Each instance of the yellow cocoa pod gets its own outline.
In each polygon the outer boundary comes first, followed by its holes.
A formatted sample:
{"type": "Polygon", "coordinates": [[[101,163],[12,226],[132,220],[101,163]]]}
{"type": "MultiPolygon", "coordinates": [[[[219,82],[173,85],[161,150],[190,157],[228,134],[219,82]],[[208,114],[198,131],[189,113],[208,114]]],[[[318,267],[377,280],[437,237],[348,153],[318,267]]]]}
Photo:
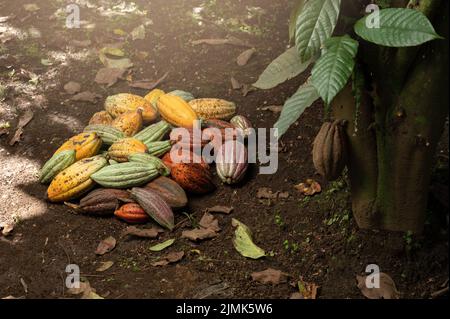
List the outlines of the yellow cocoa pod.
{"type": "Polygon", "coordinates": [[[158,100],[157,105],[162,118],[169,123],[177,127],[192,128],[195,120],[199,120],[196,114],[190,105],[186,101],[179,97],[174,95],[165,94],[161,96],[158,100]]]}
{"type": "Polygon", "coordinates": [[[147,146],[142,142],[136,139],[132,138],[123,138],[112,144],[108,151],[108,156],[112,159],[118,162],[127,162],[130,155],[137,153],[144,153],[148,152],[147,146]]]}
{"type": "Polygon", "coordinates": [[[124,113],[115,118],[111,126],[123,132],[125,136],[130,137],[136,134],[142,129],[143,123],[142,113],[143,111],[140,107],[136,111],[132,111],[124,113]]]}
{"type": "Polygon", "coordinates": [[[98,135],[94,132],[90,133],[85,132],[72,137],[68,140],[56,150],[55,154],[59,153],[66,150],[76,150],[76,159],[77,161],[81,159],[91,157],[97,155],[102,145],[102,141],[98,135]]]}
{"type": "Polygon", "coordinates": [[[104,125],[111,125],[111,124],[113,120],[112,116],[107,112],[105,111],[95,112],[94,114],[91,118],[88,125],[99,125],[97,124],[104,125]]]}
{"type": "Polygon", "coordinates": [[[53,202],[60,202],[70,200],[81,195],[92,188],[95,183],[90,177],[93,174],[108,164],[105,157],[98,155],[93,157],[83,159],[73,164],[59,173],[52,181],[47,191],[48,199],[53,202]]]}
{"type": "Polygon", "coordinates": [[[166,93],[162,90],[158,89],[155,89],[151,91],[143,98],[145,99],[151,103],[152,103],[152,105],[156,107],[157,106],[157,102],[160,96],[164,95],[166,93]]]}
{"type": "Polygon", "coordinates": [[[148,101],[142,97],[137,95],[125,93],[122,93],[110,96],[105,100],[104,108],[109,114],[115,118],[124,113],[131,111],[135,111],[139,108],[143,109],[142,115],[144,123],[148,124],[156,120],[158,116],[157,109],[148,101]]]}
{"type": "Polygon", "coordinates": [[[211,98],[202,98],[200,99],[195,99],[189,102],[189,104],[195,112],[197,116],[204,120],[213,119],[229,120],[235,115],[236,111],[236,107],[235,103],[221,99],[211,98]]]}

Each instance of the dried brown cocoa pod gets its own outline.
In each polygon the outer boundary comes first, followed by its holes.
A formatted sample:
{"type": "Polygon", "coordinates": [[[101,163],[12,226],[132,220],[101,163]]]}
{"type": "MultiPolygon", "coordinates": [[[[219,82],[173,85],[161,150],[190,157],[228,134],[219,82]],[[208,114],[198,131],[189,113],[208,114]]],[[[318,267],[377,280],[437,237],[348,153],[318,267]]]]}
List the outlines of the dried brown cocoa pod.
{"type": "Polygon", "coordinates": [[[92,191],[80,200],[80,204],[77,208],[78,211],[85,214],[100,216],[104,216],[113,215],[115,210],[116,210],[121,202],[129,203],[134,202],[131,196],[128,192],[124,190],[114,189],[101,188],[92,191]]]}
{"type": "Polygon", "coordinates": [[[337,120],[332,123],[330,122],[325,122],[322,126],[314,141],[312,154],[313,156],[313,162],[317,172],[328,180],[335,180],[340,176],[347,162],[347,155],[346,138],[344,128],[344,122],[340,120],[337,120]]]}

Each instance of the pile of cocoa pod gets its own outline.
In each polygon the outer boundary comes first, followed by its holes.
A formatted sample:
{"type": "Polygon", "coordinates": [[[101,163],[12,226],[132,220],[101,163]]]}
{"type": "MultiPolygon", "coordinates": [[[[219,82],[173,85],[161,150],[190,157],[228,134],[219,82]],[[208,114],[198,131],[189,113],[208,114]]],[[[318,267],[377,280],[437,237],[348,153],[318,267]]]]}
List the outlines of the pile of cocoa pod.
{"type": "Polygon", "coordinates": [[[179,90],[166,93],[159,89],[154,89],[144,97],[127,93],[116,94],[107,98],[104,104],[104,110],[94,114],[82,132],[63,143],[41,169],[39,179],[42,184],[50,184],[47,190],[47,200],[64,203],[79,213],[96,216],[114,216],[128,223],[145,223],[152,220],[171,231],[174,226],[174,212],[186,206],[188,202],[187,194],[206,194],[216,189],[210,165],[196,150],[212,144],[216,150],[215,167],[218,176],[224,184],[234,184],[241,181],[248,168],[247,148],[240,140],[244,140],[252,129],[251,123],[244,116],[236,115],[236,107],[234,103],[222,99],[210,98],[195,99],[191,93],[179,90]],[[193,130],[195,123],[201,123],[202,136],[208,136],[208,130],[217,130],[233,129],[234,134],[230,141],[225,138],[215,139],[211,133],[211,139],[201,140],[200,145],[193,145],[197,139],[191,138],[187,150],[194,159],[197,155],[197,161],[173,162],[171,155],[172,151],[182,143],[186,144],[186,140],[172,137],[170,133],[177,128],[193,130]],[[230,162],[222,159],[226,158],[236,159],[230,162]],[[235,138],[239,133],[243,139],[235,138]],[[232,152],[233,156],[229,157],[227,152],[232,152]]]}

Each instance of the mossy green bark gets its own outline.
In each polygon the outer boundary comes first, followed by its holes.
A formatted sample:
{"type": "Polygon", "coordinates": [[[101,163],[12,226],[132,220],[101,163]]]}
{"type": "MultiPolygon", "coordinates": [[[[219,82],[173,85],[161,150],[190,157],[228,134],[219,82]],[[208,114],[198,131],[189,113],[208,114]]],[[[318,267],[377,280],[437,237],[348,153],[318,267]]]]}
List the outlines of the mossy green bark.
{"type": "MultiPolygon", "coordinates": [[[[364,94],[359,116],[358,133],[354,134],[353,122],[355,111],[355,102],[350,85],[338,95],[333,103],[335,117],[349,120],[350,124],[348,128],[350,160],[349,167],[352,192],[352,205],[355,218],[360,228],[421,232],[424,224],[430,178],[437,144],[441,136],[448,111],[448,41],[437,40],[418,47],[397,49],[380,47],[362,42],[359,58],[366,67],[367,74],[371,74],[372,92],[364,94]]],[[[448,39],[448,1],[423,0],[418,2],[417,9],[422,11],[431,19],[438,33],[448,39]]],[[[405,1],[390,1],[391,6],[404,6],[405,1]]]]}

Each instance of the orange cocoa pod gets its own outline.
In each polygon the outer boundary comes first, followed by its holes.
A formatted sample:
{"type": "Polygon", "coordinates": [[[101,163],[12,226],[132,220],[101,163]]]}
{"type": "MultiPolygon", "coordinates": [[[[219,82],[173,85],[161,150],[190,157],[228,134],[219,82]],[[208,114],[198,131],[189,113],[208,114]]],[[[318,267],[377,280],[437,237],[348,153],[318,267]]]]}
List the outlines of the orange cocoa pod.
{"type": "MultiPolygon", "coordinates": [[[[189,158],[187,158],[187,162],[182,160],[181,162],[192,163],[197,163],[201,165],[206,169],[210,168],[208,163],[199,155],[195,153],[191,152],[188,153],[190,154],[185,156],[189,158]]],[[[171,157],[171,152],[166,153],[162,158],[163,163],[170,168],[174,165],[174,164],[171,157]]],[[[174,151],[181,155],[181,149],[174,151]]]]}
{"type": "Polygon", "coordinates": [[[216,187],[212,179],[212,175],[209,169],[207,169],[201,164],[193,163],[189,164],[183,163],[172,164],[171,174],[173,179],[186,191],[193,194],[205,194],[213,191],[216,187]]]}
{"type": "Polygon", "coordinates": [[[135,203],[127,203],[115,211],[114,214],[116,217],[128,223],[134,224],[145,223],[149,221],[150,219],[149,215],[143,210],[139,204],[135,203]]]}

